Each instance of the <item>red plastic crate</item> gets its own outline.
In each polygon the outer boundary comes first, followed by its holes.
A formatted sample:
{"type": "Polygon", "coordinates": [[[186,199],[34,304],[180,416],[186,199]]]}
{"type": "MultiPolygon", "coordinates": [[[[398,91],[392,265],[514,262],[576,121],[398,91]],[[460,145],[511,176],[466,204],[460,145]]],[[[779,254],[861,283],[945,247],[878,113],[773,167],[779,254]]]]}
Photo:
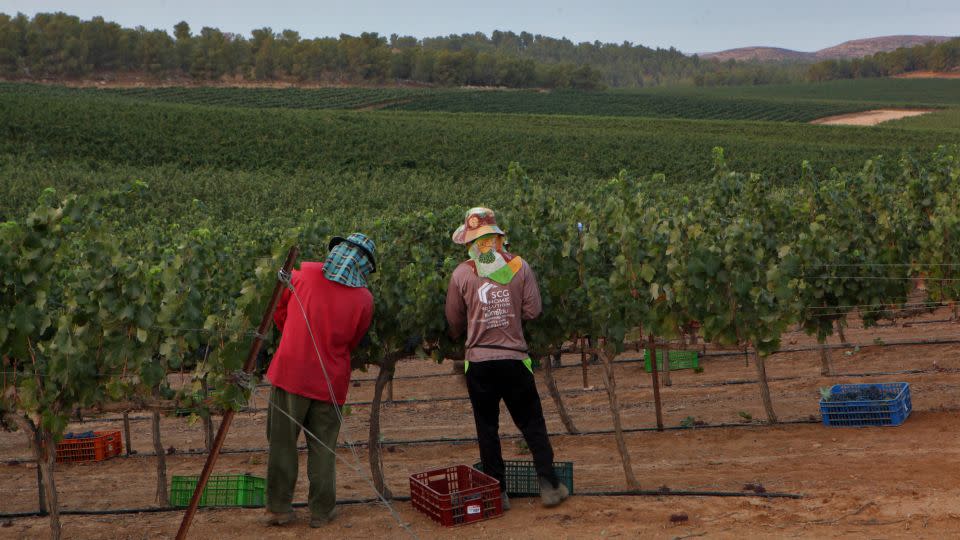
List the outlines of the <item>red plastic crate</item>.
{"type": "Polygon", "coordinates": [[[413,506],[444,526],[451,527],[498,517],[503,514],[500,486],[497,480],[466,465],[458,465],[450,467],[417,473],[410,476],[411,501],[413,506]]]}
{"type": "Polygon", "coordinates": [[[93,438],[71,439],[65,439],[56,444],[56,463],[79,462],[91,462],[102,461],[118,455],[122,452],[121,431],[96,431],[93,438]]]}

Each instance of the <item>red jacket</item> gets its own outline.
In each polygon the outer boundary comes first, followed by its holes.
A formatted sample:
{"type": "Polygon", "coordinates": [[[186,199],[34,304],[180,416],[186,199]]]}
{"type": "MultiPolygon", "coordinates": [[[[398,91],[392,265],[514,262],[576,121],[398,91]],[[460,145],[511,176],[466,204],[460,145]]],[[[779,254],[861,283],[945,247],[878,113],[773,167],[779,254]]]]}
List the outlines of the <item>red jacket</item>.
{"type": "Polygon", "coordinates": [[[342,405],[346,400],[350,381],[351,363],[350,353],[358,345],[371,323],[373,311],[373,298],[368,289],[350,287],[328,280],[322,273],[323,264],[306,262],[292,273],[292,283],[303,306],[303,311],[290,290],[284,290],[274,315],[274,321],[282,334],[279,347],[274,355],[266,375],[271,384],[294,394],[321,401],[342,405]],[[332,399],[316,350],[318,349],[334,393],[332,399]],[[315,349],[302,312],[306,312],[316,343],[315,349]]]}

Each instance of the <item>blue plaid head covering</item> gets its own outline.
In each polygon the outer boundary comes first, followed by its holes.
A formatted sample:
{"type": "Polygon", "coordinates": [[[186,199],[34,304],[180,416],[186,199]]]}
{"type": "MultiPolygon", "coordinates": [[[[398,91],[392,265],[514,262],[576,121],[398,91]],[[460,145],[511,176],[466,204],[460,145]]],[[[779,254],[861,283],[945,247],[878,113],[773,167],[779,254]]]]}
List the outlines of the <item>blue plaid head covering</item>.
{"type": "Polygon", "coordinates": [[[346,238],[334,237],[329,244],[330,252],[325,261],[323,269],[324,276],[328,279],[346,286],[358,288],[367,286],[367,277],[376,271],[375,250],[375,243],[362,233],[354,233],[346,238]]]}

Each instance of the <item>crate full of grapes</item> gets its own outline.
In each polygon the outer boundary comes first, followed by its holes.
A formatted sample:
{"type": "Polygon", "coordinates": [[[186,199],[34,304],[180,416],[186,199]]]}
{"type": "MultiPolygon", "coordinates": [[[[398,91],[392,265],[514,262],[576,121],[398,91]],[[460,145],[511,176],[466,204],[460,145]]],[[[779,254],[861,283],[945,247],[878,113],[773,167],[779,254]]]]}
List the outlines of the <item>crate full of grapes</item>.
{"type": "Polygon", "coordinates": [[[861,384],[838,384],[823,392],[820,403],[823,425],[830,426],[864,427],[869,426],[899,426],[906,420],[912,409],[909,383],[898,382],[896,383],[861,384]]]}

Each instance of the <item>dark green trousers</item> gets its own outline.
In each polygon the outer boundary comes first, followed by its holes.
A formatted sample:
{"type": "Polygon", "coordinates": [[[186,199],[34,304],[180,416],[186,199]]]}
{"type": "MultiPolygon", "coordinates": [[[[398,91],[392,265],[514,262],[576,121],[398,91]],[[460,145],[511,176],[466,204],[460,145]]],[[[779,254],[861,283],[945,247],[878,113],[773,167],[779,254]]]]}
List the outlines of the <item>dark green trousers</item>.
{"type": "Polygon", "coordinates": [[[328,516],[336,505],[336,485],[335,456],[330,449],[335,450],[340,427],[336,405],[293,394],[279,388],[274,387],[269,398],[274,405],[269,407],[267,418],[267,436],[269,444],[267,479],[266,506],[269,511],[283,513],[292,511],[292,500],[298,476],[299,459],[297,445],[302,426],[317,437],[323,444],[307,434],[306,439],[308,448],[307,471],[309,482],[308,504],[312,517],[322,519],[328,516]]]}

